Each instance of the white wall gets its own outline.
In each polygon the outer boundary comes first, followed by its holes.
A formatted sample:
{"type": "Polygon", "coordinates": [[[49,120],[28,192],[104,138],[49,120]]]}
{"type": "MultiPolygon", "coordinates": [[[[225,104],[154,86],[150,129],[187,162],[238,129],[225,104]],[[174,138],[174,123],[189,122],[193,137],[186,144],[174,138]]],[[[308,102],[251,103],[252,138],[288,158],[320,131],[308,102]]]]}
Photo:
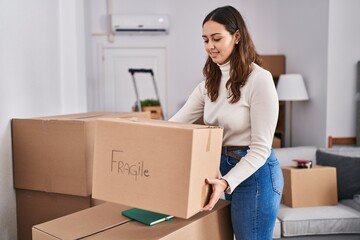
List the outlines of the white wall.
{"type": "Polygon", "coordinates": [[[202,80],[202,68],[206,57],[201,36],[202,26],[202,22],[207,13],[216,8],[225,4],[230,4],[238,8],[243,15],[248,24],[249,29],[257,46],[258,51],[262,54],[274,54],[278,53],[278,25],[277,20],[278,8],[277,4],[278,0],[269,1],[257,0],[228,1],[225,3],[221,0],[209,1],[204,0],[175,2],[165,0],[141,1],[140,5],[138,1],[120,0],[113,0],[111,11],[114,13],[160,13],[169,14],[171,19],[170,34],[163,36],[149,36],[145,35],[139,36],[116,36],[113,43],[109,43],[106,35],[101,35],[101,33],[107,33],[109,28],[107,14],[107,1],[90,0],[92,1],[87,1],[91,23],[90,30],[92,34],[88,50],[92,55],[92,61],[89,66],[88,70],[90,99],[89,100],[89,109],[96,110],[101,110],[101,98],[98,91],[100,89],[99,85],[103,80],[103,75],[101,67],[101,46],[159,46],[167,48],[168,97],[168,116],[172,116],[182,105],[197,83],[202,80]]]}
{"type": "MultiPolygon", "coordinates": [[[[316,1],[308,0],[299,1],[295,0],[274,0],[270,1],[256,0],[229,1],[225,3],[221,1],[207,1],[203,0],[188,2],[175,3],[164,0],[144,1],[140,3],[127,0],[114,0],[104,1],[92,0],[88,1],[90,12],[90,31],[92,35],[89,43],[92,61],[89,68],[89,108],[95,110],[101,110],[101,100],[97,91],[102,80],[101,55],[101,47],[105,45],[120,46],[131,46],[158,45],[167,47],[168,95],[169,116],[173,115],[184,102],[194,87],[202,78],[202,69],[205,57],[201,36],[201,24],[204,17],[210,10],[228,3],[238,8],[244,17],[257,48],[260,54],[286,54],[286,73],[301,73],[305,80],[310,99],[309,101],[294,103],[293,118],[293,145],[315,145],[321,147],[326,146],[328,135],[341,136],[355,136],[355,65],[359,58],[359,48],[354,47],[359,41],[359,15],[355,13],[359,6],[359,1],[354,0],[343,2],[336,0],[320,0],[316,1]],[[107,15],[108,2],[112,3],[111,12],[116,13],[165,13],[171,16],[171,26],[169,35],[163,36],[116,36],[113,43],[107,42],[107,37],[97,33],[108,33],[109,25],[107,15]],[[343,84],[339,85],[339,78],[343,84]]],[[[286,147],[290,136],[286,135],[286,147]]],[[[287,119],[287,129],[289,124],[288,114],[287,119]]]]}
{"type": "MultiPolygon", "coordinates": [[[[201,37],[201,23],[205,15],[214,8],[228,3],[238,8],[245,18],[258,50],[260,54],[286,54],[286,67],[288,73],[301,73],[305,80],[309,94],[311,100],[304,102],[295,102],[293,116],[293,145],[307,145],[326,146],[328,135],[341,136],[355,136],[355,64],[360,59],[359,55],[360,48],[353,47],[359,42],[359,16],[356,12],[359,7],[359,1],[353,0],[344,3],[338,0],[299,1],[293,0],[274,0],[270,1],[256,0],[229,1],[225,4],[221,1],[207,1],[183,2],[176,4],[163,0],[147,1],[141,3],[124,0],[113,0],[111,9],[115,13],[168,13],[171,17],[171,30],[169,36],[159,37],[115,37],[114,43],[108,43],[106,37],[92,36],[92,55],[93,61],[89,74],[91,82],[89,93],[96,93],[96,83],[101,82],[102,73],[99,64],[101,45],[108,44],[125,46],[131,44],[144,45],[148,44],[166,46],[168,50],[168,93],[169,117],[183,104],[193,87],[202,79],[201,71],[205,57],[201,37]]],[[[106,18],[107,5],[105,1],[92,0],[89,4],[91,5],[91,33],[107,32],[109,26],[106,18]]],[[[102,108],[95,99],[93,104],[88,106],[93,109],[102,108]]],[[[91,99],[97,98],[95,94],[91,99]]]]}
{"type": "Polygon", "coordinates": [[[321,147],[327,146],[327,139],[329,135],[347,137],[356,135],[356,64],[360,59],[360,49],[358,45],[360,41],[360,17],[358,13],[360,2],[355,0],[345,2],[337,0],[320,0],[316,1],[308,0],[299,1],[295,0],[281,0],[279,7],[279,48],[286,56],[286,67],[288,73],[301,73],[305,80],[310,100],[303,102],[294,102],[293,121],[293,145],[313,145],[321,147]]]}
{"type": "Polygon", "coordinates": [[[303,75],[310,99],[309,101],[297,102],[293,102],[293,146],[306,145],[325,146],[326,127],[326,93],[327,80],[328,30],[329,0],[320,0],[316,1],[308,0],[299,1],[295,0],[281,0],[279,10],[279,44],[280,52],[284,53],[286,57],[286,73],[299,73],[303,75]]]}
{"type": "Polygon", "coordinates": [[[349,0],[345,2],[336,0],[330,0],[329,23],[328,69],[327,102],[327,135],[340,136],[355,136],[356,128],[356,91],[357,87],[356,78],[356,65],[360,58],[360,16],[359,12],[360,8],[360,1],[356,0],[349,0]]]}
{"type": "Polygon", "coordinates": [[[60,70],[62,101],[62,112],[72,112],[85,111],[87,108],[87,95],[86,62],[85,29],[85,12],[83,0],[61,0],[58,5],[59,5],[60,18],[59,21],[60,27],[59,31],[60,35],[60,70]]]}
{"type": "Polygon", "coordinates": [[[0,142],[0,240],[16,240],[16,213],[15,196],[13,184],[11,142],[10,119],[16,117],[28,117],[59,114],[75,112],[86,111],[85,65],[82,47],[84,43],[77,42],[77,34],[84,35],[81,23],[77,18],[83,10],[81,1],[63,0],[59,1],[37,0],[14,0],[10,1],[0,0],[0,142]]]}

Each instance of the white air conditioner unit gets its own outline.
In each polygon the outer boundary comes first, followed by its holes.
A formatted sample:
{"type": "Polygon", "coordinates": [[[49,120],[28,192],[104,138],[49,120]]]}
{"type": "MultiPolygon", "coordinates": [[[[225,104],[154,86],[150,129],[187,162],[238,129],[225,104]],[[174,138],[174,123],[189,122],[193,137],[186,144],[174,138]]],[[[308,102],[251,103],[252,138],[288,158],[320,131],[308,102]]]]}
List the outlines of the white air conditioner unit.
{"type": "Polygon", "coordinates": [[[151,33],[167,33],[169,29],[170,21],[169,23],[169,18],[167,15],[153,14],[116,14],[112,16],[112,30],[116,33],[146,33],[144,32],[151,33]]]}

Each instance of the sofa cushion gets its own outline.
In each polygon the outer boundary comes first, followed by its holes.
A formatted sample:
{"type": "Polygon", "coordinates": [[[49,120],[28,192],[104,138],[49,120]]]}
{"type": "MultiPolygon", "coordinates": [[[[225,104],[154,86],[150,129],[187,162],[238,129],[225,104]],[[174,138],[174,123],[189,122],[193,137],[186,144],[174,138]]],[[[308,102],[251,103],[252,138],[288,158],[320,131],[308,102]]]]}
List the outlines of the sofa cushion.
{"type": "Polygon", "coordinates": [[[317,149],[325,152],[330,153],[343,156],[354,157],[360,157],[360,147],[335,147],[333,148],[323,148],[317,149]]]}
{"type": "Polygon", "coordinates": [[[344,199],[346,200],[341,200],[340,203],[350,207],[360,212],[360,200],[348,199],[344,199]]]}
{"type": "Polygon", "coordinates": [[[314,165],[316,164],[315,159],[316,161],[316,152],[317,148],[313,146],[302,146],[298,147],[278,148],[273,149],[281,166],[294,166],[297,164],[292,160],[297,159],[312,160],[314,165]]]}
{"type": "Polygon", "coordinates": [[[278,215],[281,222],[282,236],[297,236],[331,234],[356,234],[360,233],[360,212],[343,204],[340,203],[336,206],[321,206],[315,207],[293,208],[281,204],[278,215]]]}
{"type": "Polygon", "coordinates": [[[360,148],[343,148],[341,149],[328,149],[326,150],[322,149],[317,150],[316,155],[316,160],[319,165],[336,167],[337,172],[337,176],[338,198],[339,200],[346,199],[352,199],[355,194],[359,194],[360,192],[360,148]]]}
{"type": "Polygon", "coordinates": [[[281,238],[281,223],[278,218],[277,218],[275,222],[275,226],[274,226],[272,239],[277,239],[281,238]]]}

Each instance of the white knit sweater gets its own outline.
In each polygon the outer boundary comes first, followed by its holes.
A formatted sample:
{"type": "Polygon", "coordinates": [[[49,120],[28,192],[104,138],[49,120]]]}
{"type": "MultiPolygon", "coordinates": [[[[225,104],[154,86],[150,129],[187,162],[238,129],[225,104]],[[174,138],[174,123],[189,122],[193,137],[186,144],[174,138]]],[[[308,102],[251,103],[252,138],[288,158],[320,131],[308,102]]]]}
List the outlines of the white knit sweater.
{"type": "Polygon", "coordinates": [[[205,84],[203,80],[194,90],[185,104],[169,121],[188,123],[192,123],[203,116],[206,125],[220,126],[224,129],[223,146],[249,146],[250,148],[247,153],[237,165],[227,174],[223,177],[229,184],[230,188],[227,193],[230,193],[243,181],[250,176],[265,163],[270,153],[274,134],[277,123],[279,107],[278,97],[271,73],[255,64],[252,64],[253,69],[245,85],[241,89],[241,98],[237,103],[229,104],[228,91],[225,85],[229,78],[230,62],[223,65],[219,65],[222,75],[218,98],[215,102],[211,102],[206,93],[205,84]]]}

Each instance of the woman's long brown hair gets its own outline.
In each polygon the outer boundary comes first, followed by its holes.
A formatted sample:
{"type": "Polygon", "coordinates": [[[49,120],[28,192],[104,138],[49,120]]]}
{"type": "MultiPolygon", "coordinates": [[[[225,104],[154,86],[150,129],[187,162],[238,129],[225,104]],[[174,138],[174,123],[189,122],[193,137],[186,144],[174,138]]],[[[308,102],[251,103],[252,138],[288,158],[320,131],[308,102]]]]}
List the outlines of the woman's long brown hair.
{"type": "MultiPolygon", "coordinates": [[[[235,103],[239,101],[241,94],[240,88],[245,85],[248,77],[251,72],[251,63],[255,63],[261,66],[261,61],[260,57],[256,51],[255,46],[248,31],[245,23],[240,13],[233,6],[224,6],[214,10],[207,15],[204,20],[202,26],[208,21],[211,20],[216,22],[225,26],[226,29],[232,36],[238,29],[240,33],[240,40],[236,45],[230,57],[230,78],[226,84],[226,88],[229,89],[229,95],[230,103],[235,103]]],[[[219,89],[221,78],[221,71],[218,65],[212,61],[211,57],[208,57],[203,69],[203,74],[205,78],[205,86],[207,90],[207,93],[212,102],[216,101],[219,94],[219,89]]]]}

